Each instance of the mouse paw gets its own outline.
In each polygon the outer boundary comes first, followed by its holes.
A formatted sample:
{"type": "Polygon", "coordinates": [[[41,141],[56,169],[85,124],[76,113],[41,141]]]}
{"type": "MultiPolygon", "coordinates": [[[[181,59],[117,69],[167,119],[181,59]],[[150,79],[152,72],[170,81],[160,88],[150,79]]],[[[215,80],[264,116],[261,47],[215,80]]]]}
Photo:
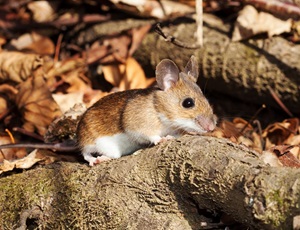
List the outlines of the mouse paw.
{"type": "Polygon", "coordinates": [[[160,138],[162,139],[158,142],[161,143],[165,142],[169,140],[175,139],[175,137],[170,135],[167,135],[167,136],[160,138]]]}
{"type": "Polygon", "coordinates": [[[89,161],[89,165],[92,166],[94,166],[101,163],[102,162],[111,160],[113,158],[110,158],[106,156],[102,155],[103,156],[97,156],[99,157],[92,159],[94,160],[89,161]]]}
{"type": "Polygon", "coordinates": [[[155,145],[156,145],[160,143],[162,143],[175,138],[174,136],[168,135],[164,137],[156,136],[152,137],[152,141],[154,144],[155,145]]]}

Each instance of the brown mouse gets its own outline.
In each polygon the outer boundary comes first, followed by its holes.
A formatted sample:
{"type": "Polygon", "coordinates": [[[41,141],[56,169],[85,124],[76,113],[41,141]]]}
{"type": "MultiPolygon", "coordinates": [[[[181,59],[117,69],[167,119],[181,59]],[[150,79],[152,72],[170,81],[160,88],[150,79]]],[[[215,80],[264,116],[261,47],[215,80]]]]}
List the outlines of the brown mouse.
{"type": "Polygon", "coordinates": [[[141,148],[153,144],[157,144],[163,140],[173,137],[178,137],[188,132],[194,132],[201,134],[214,130],[217,119],[213,112],[212,108],[199,87],[196,83],[198,78],[198,62],[193,55],[181,73],[174,62],[168,59],[163,60],[156,66],[156,79],[158,87],[143,89],[137,89],[114,93],[102,98],[87,110],[83,115],[79,123],[77,130],[78,147],[80,148],[84,158],[91,166],[112,158],[118,158],[124,155],[128,155],[141,148]]]}

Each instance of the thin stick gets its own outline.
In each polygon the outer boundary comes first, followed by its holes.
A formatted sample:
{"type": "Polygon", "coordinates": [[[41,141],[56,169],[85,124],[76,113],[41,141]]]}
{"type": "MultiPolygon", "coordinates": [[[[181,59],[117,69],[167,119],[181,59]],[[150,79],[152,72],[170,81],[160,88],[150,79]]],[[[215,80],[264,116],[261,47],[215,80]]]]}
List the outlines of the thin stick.
{"type": "Polygon", "coordinates": [[[155,32],[156,32],[160,35],[166,40],[164,41],[170,42],[179,47],[189,49],[198,49],[202,47],[198,45],[189,45],[185,44],[182,42],[178,40],[173,36],[169,35],[161,30],[163,29],[161,28],[159,23],[158,23],[155,28],[155,32]]]}
{"type": "Polygon", "coordinates": [[[242,135],[245,129],[246,129],[248,125],[252,123],[257,117],[260,112],[267,107],[266,106],[264,103],[261,107],[262,108],[259,108],[256,112],[251,118],[245,125],[241,131],[240,132],[242,135]]]}
{"type": "Polygon", "coordinates": [[[274,99],[277,103],[282,109],[285,112],[291,117],[295,116],[289,111],[289,110],[283,103],[281,100],[272,88],[268,86],[268,89],[274,99]]]}
{"type": "Polygon", "coordinates": [[[196,19],[197,29],[196,34],[197,42],[200,47],[203,47],[203,4],[202,0],[196,0],[196,19]]]}
{"type": "Polygon", "coordinates": [[[257,126],[259,135],[260,137],[260,139],[262,150],[265,150],[265,142],[262,135],[262,129],[261,124],[259,120],[254,120],[253,123],[254,124],[257,126]]]}
{"type": "Polygon", "coordinates": [[[44,141],[44,138],[41,136],[32,132],[29,132],[22,128],[18,127],[14,127],[13,130],[13,131],[18,132],[23,134],[34,138],[38,140],[44,141]]]}
{"type": "Polygon", "coordinates": [[[60,34],[58,38],[57,43],[55,48],[55,52],[54,61],[57,62],[58,62],[60,50],[63,36],[63,34],[60,34]]]}
{"type": "Polygon", "coordinates": [[[5,129],[5,132],[8,133],[8,134],[10,138],[12,143],[15,143],[15,139],[10,131],[11,130],[5,129]]]}

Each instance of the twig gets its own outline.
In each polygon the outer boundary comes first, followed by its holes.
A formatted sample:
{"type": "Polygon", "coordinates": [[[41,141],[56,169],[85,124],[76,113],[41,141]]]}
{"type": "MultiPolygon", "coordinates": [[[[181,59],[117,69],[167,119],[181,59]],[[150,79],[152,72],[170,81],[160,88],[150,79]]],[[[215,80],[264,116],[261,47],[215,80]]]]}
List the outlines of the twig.
{"type": "Polygon", "coordinates": [[[269,85],[268,87],[267,87],[272,96],[277,103],[282,109],[285,112],[291,117],[295,116],[289,111],[289,110],[283,103],[276,93],[275,92],[269,85]]]}
{"type": "Polygon", "coordinates": [[[203,45],[203,4],[202,0],[196,0],[196,19],[197,29],[196,33],[197,41],[198,44],[201,48],[203,45]]]}
{"type": "Polygon", "coordinates": [[[15,143],[15,140],[11,132],[7,129],[5,129],[5,131],[9,136],[11,140],[11,143],[15,143]]]}
{"type": "Polygon", "coordinates": [[[266,106],[264,103],[256,112],[251,118],[245,125],[243,128],[240,132],[242,135],[245,129],[246,129],[249,124],[253,123],[253,122],[257,117],[260,112],[267,107],[266,106]]]}
{"type": "Polygon", "coordinates": [[[166,10],[164,6],[161,1],[162,0],[159,0],[157,1],[160,6],[161,9],[163,13],[164,17],[166,17],[167,13],[166,14],[166,10]]]}
{"type": "Polygon", "coordinates": [[[189,49],[198,49],[202,47],[198,45],[189,45],[182,43],[184,42],[179,41],[173,36],[167,34],[162,31],[162,28],[161,28],[159,23],[158,23],[155,28],[155,31],[165,39],[165,41],[170,42],[179,47],[189,49]]]}
{"type": "Polygon", "coordinates": [[[265,142],[262,136],[262,131],[261,124],[259,120],[254,120],[253,123],[254,124],[257,126],[259,135],[260,136],[260,140],[262,148],[262,150],[265,150],[265,142]]]}
{"type": "Polygon", "coordinates": [[[57,62],[58,62],[59,56],[59,54],[61,46],[63,35],[64,34],[59,34],[59,36],[57,40],[57,43],[55,48],[55,52],[54,61],[57,62]]]}
{"type": "Polygon", "coordinates": [[[13,130],[14,131],[18,132],[23,134],[34,138],[39,140],[44,141],[44,138],[41,136],[32,132],[28,132],[28,131],[22,128],[18,127],[14,127],[13,130]]]}

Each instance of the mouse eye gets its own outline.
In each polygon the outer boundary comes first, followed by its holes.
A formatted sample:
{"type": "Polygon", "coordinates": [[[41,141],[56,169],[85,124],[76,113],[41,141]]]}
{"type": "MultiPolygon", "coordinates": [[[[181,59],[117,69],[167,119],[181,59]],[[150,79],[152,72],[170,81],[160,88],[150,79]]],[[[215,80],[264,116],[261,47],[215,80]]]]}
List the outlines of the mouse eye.
{"type": "Polygon", "coordinates": [[[195,106],[195,103],[193,99],[191,98],[187,98],[182,102],[182,106],[185,108],[191,108],[195,106]]]}

